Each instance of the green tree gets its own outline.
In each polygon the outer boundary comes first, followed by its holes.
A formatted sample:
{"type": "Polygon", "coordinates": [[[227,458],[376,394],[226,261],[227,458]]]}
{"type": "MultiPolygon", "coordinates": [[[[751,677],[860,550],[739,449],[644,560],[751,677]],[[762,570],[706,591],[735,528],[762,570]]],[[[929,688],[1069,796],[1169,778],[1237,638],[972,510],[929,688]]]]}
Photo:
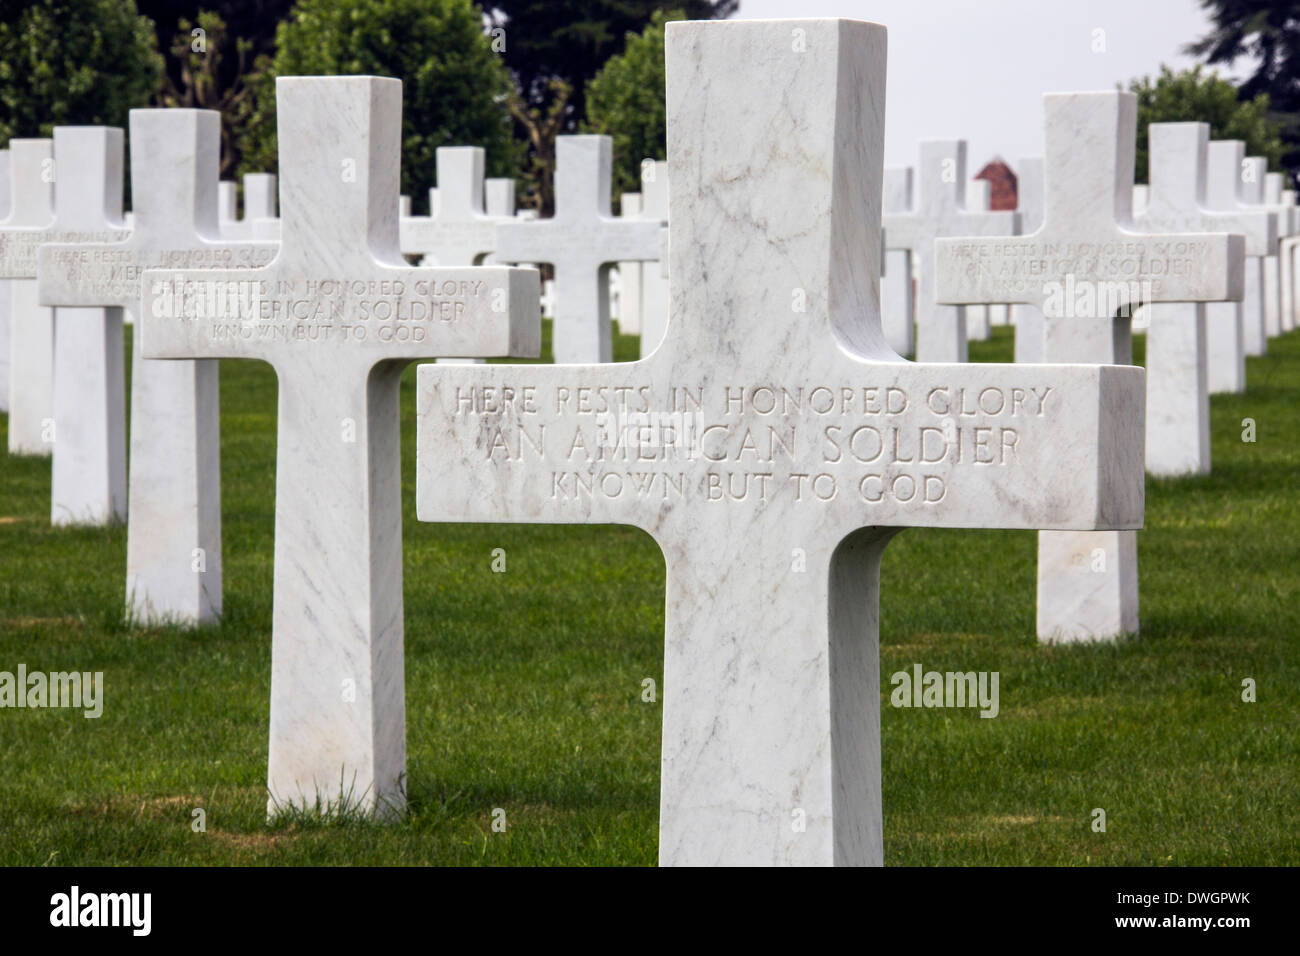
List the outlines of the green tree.
{"type": "Polygon", "coordinates": [[[729,17],[739,5],[737,0],[523,0],[481,0],[494,43],[499,45],[516,87],[510,108],[528,145],[529,157],[524,202],[546,216],[551,212],[552,174],[556,135],[575,131],[587,113],[585,101],[588,83],[612,56],[619,54],[627,37],[645,29],[657,12],[673,7],[690,19],[719,19],[729,17]]]}
{"type": "Polygon", "coordinates": [[[529,105],[515,93],[511,95],[509,103],[510,112],[525,134],[528,150],[527,161],[522,177],[524,190],[521,205],[538,211],[541,216],[553,215],[554,197],[553,193],[556,150],[556,137],[564,127],[567,103],[573,91],[562,80],[554,79],[552,99],[548,105],[529,105]]]}
{"type": "Polygon", "coordinates": [[[1267,94],[1271,117],[1281,125],[1286,151],[1283,162],[1290,171],[1300,167],[1300,3],[1295,0],[1201,0],[1201,5],[1210,16],[1212,27],[1208,35],[1184,48],[1189,54],[1204,58],[1207,64],[1232,66],[1239,58],[1252,61],[1252,71],[1239,87],[1240,98],[1252,101],[1262,94],[1267,94]]]}
{"type": "Polygon", "coordinates": [[[255,105],[246,124],[241,145],[241,172],[276,169],[274,80],[278,76],[309,75],[375,75],[395,77],[403,81],[402,192],[422,198],[435,179],[435,149],[443,145],[477,145],[486,149],[488,175],[512,176],[517,174],[519,149],[511,134],[507,103],[511,89],[509,74],[484,33],[480,10],[469,0],[301,0],[277,30],[275,59],[260,58],[253,80],[255,105]]]}
{"type": "Polygon", "coordinates": [[[666,159],[665,68],[665,22],[686,18],[681,11],[655,12],[650,25],[639,34],[629,34],[623,53],[613,56],[587,85],[587,127],[590,131],[610,135],[614,143],[614,195],[640,190],[640,164],[644,158],[666,159]]]}
{"type": "MultiPolygon", "coordinates": [[[[287,17],[294,0],[135,0],[139,11],[154,20],[160,50],[173,50],[178,35],[184,35],[188,44],[191,24],[200,23],[203,14],[212,14],[220,18],[230,41],[242,41],[248,46],[250,63],[261,55],[273,56],[275,51],[275,34],[279,22],[287,17]]],[[[236,61],[227,59],[218,72],[223,85],[230,86],[238,77],[236,61]]],[[[181,64],[169,60],[167,70],[178,83],[181,64]]]]}
{"type": "Polygon", "coordinates": [[[504,31],[504,56],[522,98],[529,106],[550,105],[554,95],[553,80],[560,79],[571,89],[564,130],[573,131],[585,113],[585,86],[610,57],[621,52],[627,34],[643,30],[657,11],[676,8],[688,19],[725,19],[737,9],[738,0],[546,0],[482,0],[491,28],[504,31]]]}
{"type": "Polygon", "coordinates": [[[294,0],[135,0],[141,13],[154,20],[159,49],[165,53],[164,85],[158,100],[164,106],[186,105],[220,110],[222,130],[221,155],[221,178],[229,179],[246,166],[240,154],[244,127],[250,119],[254,105],[252,93],[258,79],[254,64],[268,65],[275,52],[275,37],[278,24],[288,15],[294,0]],[[196,50],[192,30],[202,28],[204,50],[196,50]]]}
{"type": "Polygon", "coordinates": [[[220,178],[229,180],[240,163],[233,139],[252,110],[251,92],[253,79],[245,74],[244,65],[252,45],[248,40],[230,37],[224,22],[217,13],[200,12],[196,24],[182,17],[171,37],[171,59],[163,75],[163,88],[158,98],[162,106],[207,109],[219,112],[221,121],[220,178]],[[228,50],[235,52],[235,69],[224,69],[224,53],[228,50]]]}
{"type": "Polygon", "coordinates": [[[138,14],[134,0],[5,0],[0,3],[0,143],[15,137],[50,136],[56,125],[105,125],[126,127],[130,108],[148,106],[157,88],[162,67],[151,20],[138,14]]]}
{"type": "Polygon", "coordinates": [[[1199,121],[1210,124],[1210,134],[1212,139],[1237,139],[1245,141],[1247,155],[1267,157],[1270,168],[1279,168],[1284,151],[1280,124],[1270,116],[1268,95],[1261,94],[1249,100],[1240,100],[1237,88],[1231,83],[1197,67],[1177,73],[1162,65],[1160,76],[1153,81],[1149,76],[1130,82],[1128,89],[1138,96],[1136,182],[1146,182],[1148,178],[1148,124],[1155,122],[1199,121]]]}

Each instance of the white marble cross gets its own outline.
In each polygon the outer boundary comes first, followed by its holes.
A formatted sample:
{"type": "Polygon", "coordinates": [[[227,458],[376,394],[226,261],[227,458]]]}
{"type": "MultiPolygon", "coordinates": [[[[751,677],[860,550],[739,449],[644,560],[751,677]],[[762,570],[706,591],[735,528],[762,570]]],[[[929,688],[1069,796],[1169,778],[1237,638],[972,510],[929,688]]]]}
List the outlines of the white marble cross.
{"type": "MultiPolygon", "coordinates": [[[[461,266],[499,264],[499,258],[491,254],[495,244],[495,224],[499,219],[514,217],[514,181],[510,179],[485,179],[485,151],[479,147],[439,147],[436,151],[438,187],[429,190],[431,216],[399,218],[400,247],[404,254],[421,256],[420,265],[461,266]],[[489,198],[493,209],[487,208],[489,198]]],[[[481,363],[483,358],[444,358],[438,360],[450,363],[481,363]]]]}
{"type": "Polygon", "coordinates": [[[279,238],[278,221],[276,217],[276,175],[266,173],[248,173],[243,177],[244,195],[244,216],[240,220],[236,214],[235,184],[222,181],[218,187],[219,229],[220,237],[229,240],[274,240],[279,238]]]}
{"type": "Polygon", "coordinates": [[[405,218],[400,221],[400,243],[403,254],[422,256],[421,265],[471,266],[481,263],[495,248],[495,219],[485,212],[485,152],[481,147],[464,146],[459,147],[439,147],[436,151],[438,202],[431,216],[405,218]]]}
{"type": "MultiPolygon", "coordinates": [[[[642,278],[643,268],[641,262],[628,260],[617,263],[621,284],[618,318],[620,333],[626,335],[640,335],[642,324],[642,278]]],[[[642,193],[622,193],[620,201],[620,217],[634,219],[640,218],[642,210],[642,193]]]]}
{"type": "Polygon", "coordinates": [[[1296,190],[1281,189],[1279,199],[1282,206],[1286,207],[1291,221],[1291,234],[1280,241],[1280,261],[1282,272],[1282,305],[1281,324],[1283,332],[1290,331],[1297,326],[1297,281],[1300,277],[1296,267],[1296,258],[1300,245],[1300,211],[1296,204],[1296,190]]]}
{"type": "Polygon", "coordinates": [[[219,231],[224,238],[232,240],[248,238],[247,222],[239,220],[238,209],[238,183],[221,179],[218,184],[218,217],[219,231]]]}
{"type": "Polygon", "coordinates": [[[1290,271],[1284,268],[1281,261],[1283,250],[1279,242],[1294,233],[1291,208],[1282,203],[1282,177],[1280,173],[1267,173],[1267,160],[1256,156],[1253,160],[1261,172],[1263,184],[1260,204],[1277,215],[1279,244],[1273,255],[1266,257],[1264,263],[1265,334],[1267,338],[1277,337],[1283,332],[1282,309],[1283,302],[1282,277],[1290,271]]]}
{"type": "Polygon", "coordinates": [[[555,288],[555,279],[545,279],[542,284],[542,291],[539,301],[539,305],[542,317],[547,318],[555,318],[555,312],[556,297],[555,288]]]}
{"type": "MultiPolygon", "coordinates": [[[[485,208],[487,216],[495,218],[513,218],[516,212],[516,187],[514,178],[486,178],[484,182],[485,208]]],[[[494,265],[503,264],[493,255],[488,255],[481,262],[485,265],[494,265]]]]}
{"type": "Polygon", "coordinates": [[[28,233],[44,234],[53,222],[53,142],[49,139],[12,139],[9,144],[11,171],[10,210],[0,225],[0,275],[7,282],[10,317],[8,354],[10,362],[8,401],[8,452],[13,455],[49,455],[53,444],[53,379],[54,343],[52,310],[38,305],[33,248],[24,238],[28,233]]]}
{"type": "MultiPolygon", "coordinates": [[[[1038,306],[1045,316],[1044,361],[1131,364],[1131,315],[1140,303],[1213,301],[1241,297],[1243,237],[1216,233],[1142,234],[1135,230],[1131,218],[1137,97],[1124,91],[1045,95],[1045,197],[1043,222],[1034,233],[1009,239],[939,239],[935,248],[939,300],[959,304],[978,302],[1022,302],[1038,306]]],[[[1108,639],[1138,630],[1138,589],[1136,535],[1132,531],[1041,532],[1039,536],[1037,630],[1042,641],[1108,639]]],[[[1126,410],[1139,415],[1141,405],[1126,410]]]]}
{"type": "Polygon", "coordinates": [[[489,177],[484,180],[485,207],[486,213],[489,217],[502,218],[513,217],[516,210],[516,188],[514,179],[505,177],[489,177]]]}
{"type": "MultiPolygon", "coordinates": [[[[275,174],[263,173],[249,173],[244,176],[244,219],[250,223],[255,234],[259,220],[276,219],[277,178],[275,174]]],[[[254,234],[247,238],[257,238],[254,234]]]]}
{"type": "MultiPolygon", "coordinates": [[[[0,278],[0,412],[9,412],[10,329],[11,295],[10,284],[11,280],[0,278]]],[[[0,153],[0,228],[9,215],[11,208],[12,192],[11,161],[9,149],[2,149],[0,153]]]]}
{"type": "Polygon", "coordinates": [[[647,530],[668,564],[659,861],[664,864],[881,864],[882,858],[879,727],[878,574],[883,547],[903,527],[1133,528],[1142,520],[1142,370],[1091,366],[929,365],[901,361],[885,341],[878,308],[886,30],[872,23],[825,19],[669,23],[666,43],[668,142],[672,174],[671,311],[667,334],[657,351],[635,363],[576,366],[419,367],[417,514],[424,521],[628,524],[647,530]]]}
{"type": "MultiPolygon", "coordinates": [[[[977,304],[965,306],[967,341],[987,341],[991,333],[988,305],[977,304]]],[[[972,179],[967,184],[966,204],[968,209],[974,212],[991,212],[991,184],[986,180],[972,179]]]]}
{"type": "MultiPolygon", "coordinates": [[[[882,316],[886,338],[891,347],[901,356],[911,356],[915,348],[914,291],[913,284],[912,254],[909,248],[889,248],[887,235],[882,293],[882,316]]],[[[883,215],[907,214],[912,207],[913,185],[913,170],[910,166],[884,170],[883,215]]]]}
{"type": "Polygon", "coordinates": [[[886,249],[907,249],[913,254],[918,274],[916,297],[916,360],[923,362],[966,362],[967,357],[966,309],[938,303],[935,298],[934,239],[943,236],[1011,236],[1017,231],[1017,214],[1003,211],[991,212],[977,211],[966,199],[966,144],[964,140],[921,142],[917,179],[916,208],[906,213],[888,214],[883,219],[886,249]]]}
{"type": "MultiPolygon", "coordinates": [[[[127,549],[127,610],[140,622],[202,623],[220,616],[222,604],[222,574],[218,362],[214,359],[168,362],[146,360],[138,347],[133,353],[127,549]]],[[[139,323],[143,271],[156,268],[225,268],[265,266],[273,258],[277,244],[222,241],[217,214],[217,172],[219,167],[220,115],[214,111],[187,109],[137,109],[130,112],[130,139],[135,228],[124,241],[109,244],[85,242],[43,245],[38,254],[38,281],[42,303],[57,306],[116,306],[130,311],[139,323]]]]}
{"type": "Polygon", "coordinates": [[[1278,230],[1275,216],[1241,202],[1244,143],[1236,140],[1210,141],[1207,148],[1206,192],[1205,204],[1211,211],[1224,216],[1239,217],[1236,221],[1225,219],[1225,228],[1243,235],[1247,239],[1243,299],[1239,301],[1208,303],[1206,308],[1207,326],[1207,383],[1210,394],[1244,392],[1246,385],[1246,327],[1251,322],[1262,331],[1263,316],[1262,291],[1263,259],[1277,241],[1278,230]]]}
{"type": "Polygon", "coordinates": [[[612,350],[607,273],[610,264],[622,261],[655,261],[659,255],[659,222],[620,219],[611,215],[611,142],[608,136],[585,135],[556,137],[555,214],[550,219],[501,221],[496,224],[496,254],[501,261],[551,263],[555,269],[556,299],[552,347],[555,363],[612,362],[612,350]]]}
{"type": "MultiPolygon", "coordinates": [[[[661,260],[642,267],[642,326],[640,353],[642,357],[650,355],[663,339],[667,326],[670,307],[668,280],[661,260]]],[[[668,162],[645,160],[641,167],[642,189],[642,218],[660,224],[669,223],[667,227],[661,226],[660,241],[664,241],[664,229],[670,229],[669,209],[670,170],[668,162]]]]}
{"type": "MultiPolygon", "coordinates": [[[[1040,156],[1020,159],[1017,175],[1017,203],[1021,232],[1027,234],[1036,231],[1042,224],[1044,197],[1044,161],[1040,156]]],[[[1045,332],[1043,314],[1037,306],[1021,303],[1009,305],[1011,322],[1014,327],[1015,362],[1020,363],[1040,363],[1044,361],[1043,352],[1045,332]]]]}
{"type": "MultiPolygon", "coordinates": [[[[1134,183],[1132,194],[1132,219],[1136,223],[1147,208],[1150,194],[1150,187],[1145,184],[1134,183]]],[[[1145,333],[1148,327],[1148,307],[1141,305],[1134,310],[1131,322],[1131,328],[1134,333],[1141,332],[1145,333]]],[[[1168,230],[1157,229],[1153,231],[1159,232],[1168,230]]],[[[1148,381],[1148,390],[1150,390],[1150,381],[1148,381]]]]}
{"type": "MultiPolygon", "coordinates": [[[[1207,306],[1198,302],[1169,302],[1144,305],[1149,324],[1146,349],[1147,393],[1146,471],[1163,477],[1211,471],[1208,387],[1207,306]]],[[[1138,230],[1155,233],[1227,231],[1245,236],[1245,249],[1269,247],[1273,218],[1263,213],[1216,213],[1205,208],[1209,124],[1189,122],[1181,123],[1154,123],[1149,126],[1149,185],[1147,206],[1133,221],[1138,230]]]]}
{"type": "MultiPolygon", "coordinates": [[[[1264,356],[1267,352],[1267,331],[1271,313],[1268,290],[1269,275],[1277,266],[1269,261],[1277,256],[1278,250],[1275,243],[1254,265],[1247,261],[1246,289],[1243,301],[1243,344],[1247,356],[1264,356]]],[[[1267,165],[1264,159],[1257,157],[1244,157],[1237,164],[1237,178],[1240,203],[1247,208],[1258,209],[1264,205],[1263,182],[1267,165]]],[[[1276,230],[1279,240],[1283,232],[1282,223],[1277,223],[1276,230]]]]}
{"type": "MultiPolygon", "coordinates": [[[[122,309],[115,307],[55,307],[54,313],[54,437],[51,492],[52,523],[101,525],[126,519],[127,512],[125,390],[122,309]]],[[[130,236],[122,217],[124,142],[122,129],[105,127],[56,127],[54,131],[55,224],[32,243],[29,274],[34,275],[37,246],[57,242],[117,242],[130,236]]]]}
{"type": "Polygon", "coordinates": [[[385,812],[402,804],[405,765],[401,524],[398,387],[403,367],[412,359],[437,356],[531,356],[539,350],[536,272],[503,268],[415,268],[399,254],[397,224],[402,84],[394,79],[359,77],[279,77],[277,85],[282,240],[276,259],[259,270],[146,271],[142,345],[146,358],[254,358],[273,364],[279,383],[269,777],[270,805],[333,808],[343,804],[385,812]]]}

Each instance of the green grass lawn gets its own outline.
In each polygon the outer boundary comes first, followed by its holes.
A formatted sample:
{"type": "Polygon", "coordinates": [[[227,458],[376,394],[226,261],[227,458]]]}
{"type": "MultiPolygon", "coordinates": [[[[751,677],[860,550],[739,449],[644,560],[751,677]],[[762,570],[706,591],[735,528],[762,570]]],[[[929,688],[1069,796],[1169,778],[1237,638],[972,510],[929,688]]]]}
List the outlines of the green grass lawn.
{"type": "MultiPolygon", "coordinates": [[[[106,703],[98,721],[69,710],[0,710],[0,862],[11,864],[651,864],[656,860],[660,705],[641,702],[641,681],[662,678],[664,560],[648,535],[626,527],[422,525],[414,517],[414,367],[403,386],[406,651],[409,816],[397,824],[264,820],[269,689],[276,383],[265,364],[222,362],[222,439],[225,620],[202,631],[130,629],[122,621],[126,529],[58,530],[49,527],[49,462],[0,456],[0,669],[104,671],[106,703]],[[507,573],[491,572],[491,551],[507,553],[507,573]],[[492,833],[491,812],[506,810],[507,832],[492,833]],[[191,830],[193,808],[206,811],[206,833],[191,830]]],[[[1146,529],[1141,535],[1142,635],[1118,645],[1044,648],[1034,638],[1035,536],[1030,532],[907,530],[888,547],[882,573],[881,651],[885,846],[887,864],[1300,864],[1300,447],[1300,333],[1292,333],[1249,364],[1249,392],[1213,400],[1213,476],[1148,483],[1146,529]],[[1001,715],[888,707],[889,675],[918,663],[928,670],[999,671],[1001,715]],[[1258,684],[1258,703],[1242,703],[1240,682],[1250,676],[1258,684]],[[1257,421],[1257,443],[1240,440],[1245,417],[1257,421]],[[1090,828],[1094,807],[1108,814],[1105,834],[1090,828]]],[[[975,361],[1011,361],[1010,329],[999,328],[992,341],[971,346],[975,361]]],[[[619,337],[616,357],[635,355],[635,340],[619,337]]]]}

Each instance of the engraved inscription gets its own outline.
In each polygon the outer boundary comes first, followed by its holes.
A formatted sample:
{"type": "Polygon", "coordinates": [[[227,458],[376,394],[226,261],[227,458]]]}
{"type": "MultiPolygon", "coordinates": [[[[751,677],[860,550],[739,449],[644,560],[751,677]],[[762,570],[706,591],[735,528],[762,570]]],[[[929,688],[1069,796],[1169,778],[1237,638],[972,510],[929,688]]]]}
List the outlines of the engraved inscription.
{"type": "Polygon", "coordinates": [[[76,231],[72,230],[34,230],[17,229],[0,232],[0,277],[20,278],[37,276],[37,250],[40,245],[53,243],[115,243],[125,241],[131,234],[129,230],[76,231]]]}
{"type": "Polygon", "coordinates": [[[1013,299],[1042,288],[1044,282],[1068,277],[1100,283],[1148,283],[1153,295],[1159,296],[1164,290],[1164,281],[1170,277],[1197,277],[1206,266],[1213,251],[1211,243],[1195,240],[1129,239],[1099,242],[1039,242],[1031,236],[981,241],[977,243],[954,243],[950,250],[955,262],[962,264],[968,279],[977,281],[980,289],[991,293],[990,301],[998,301],[998,296],[1013,299]]]}
{"type": "Polygon", "coordinates": [[[47,253],[55,271],[73,285],[92,285],[107,298],[117,302],[138,298],[142,274],[147,269],[208,269],[253,268],[264,266],[274,259],[277,250],[269,246],[233,246],[177,250],[137,248],[130,242],[120,244],[120,248],[109,246],[78,248],[51,248],[47,253]]]}
{"type": "Polygon", "coordinates": [[[649,385],[536,385],[523,378],[514,383],[489,386],[446,385],[439,397],[447,413],[474,431],[476,454],[500,469],[531,462],[549,462],[545,494],[556,503],[628,496],[669,501],[696,496],[710,502],[766,502],[780,496],[809,507],[847,496],[867,505],[888,501],[924,506],[943,502],[951,482],[959,481],[963,469],[1016,467],[1027,440],[1044,436],[1054,404],[1053,387],[1032,382],[1012,387],[931,386],[915,391],[894,385],[676,385],[658,391],[649,385]]]}
{"type": "Polygon", "coordinates": [[[152,316],[203,322],[209,343],[231,340],[293,342],[345,341],[424,342],[431,326],[465,321],[478,301],[487,301],[491,291],[483,280],[387,279],[204,279],[196,276],[155,281],[151,285],[152,316]]]}

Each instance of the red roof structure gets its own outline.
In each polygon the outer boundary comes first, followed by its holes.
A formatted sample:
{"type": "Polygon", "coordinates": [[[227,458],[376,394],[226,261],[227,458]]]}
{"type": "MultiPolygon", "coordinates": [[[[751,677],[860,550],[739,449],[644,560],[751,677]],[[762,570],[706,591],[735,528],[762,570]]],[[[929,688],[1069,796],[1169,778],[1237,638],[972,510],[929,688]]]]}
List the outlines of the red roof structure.
{"type": "Polygon", "coordinates": [[[990,184],[991,199],[990,210],[1015,210],[1018,205],[1018,180],[1013,170],[999,157],[995,157],[976,174],[975,179],[987,180],[990,184]]]}

